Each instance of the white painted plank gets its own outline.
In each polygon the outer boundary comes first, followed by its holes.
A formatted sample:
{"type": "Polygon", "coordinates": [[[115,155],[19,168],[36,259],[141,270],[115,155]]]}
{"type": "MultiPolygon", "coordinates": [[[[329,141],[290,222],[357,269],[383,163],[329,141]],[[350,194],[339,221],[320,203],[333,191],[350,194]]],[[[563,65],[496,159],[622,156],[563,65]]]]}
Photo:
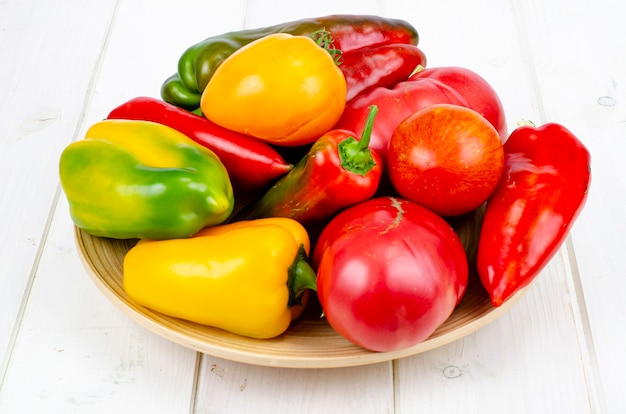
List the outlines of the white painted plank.
{"type": "Polygon", "coordinates": [[[496,321],[463,339],[428,353],[399,361],[395,375],[396,381],[398,414],[417,412],[458,413],[495,413],[504,411],[511,414],[594,413],[588,400],[584,368],[577,345],[579,341],[570,310],[571,306],[564,263],[560,254],[550,263],[530,290],[512,309],[496,321]]]}
{"type": "Polygon", "coordinates": [[[74,244],[72,224],[69,217],[67,204],[62,197],[58,205],[30,297],[13,354],[0,395],[0,412],[62,413],[75,412],[88,413],[145,412],[169,414],[190,413],[197,353],[182,348],[137,326],[122,312],[114,308],[92,282],[82,267],[74,244]]]}
{"type": "Polygon", "coordinates": [[[0,379],[5,368],[20,310],[33,278],[33,264],[42,245],[49,213],[57,186],[57,155],[74,137],[76,126],[80,121],[93,70],[96,65],[113,9],[113,1],[63,2],[59,4],[41,0],[29,2],[5,1],[0,3],[0,53],[2,57],[0,69],[0,124],[2,131],[0,138],[0,225],[2,232],[0,239],[0,379]]]}
{"type": "Polygon", "coordinates": [[[251,28],[262,27],[300,19],[318,17],[336,14],[361,14],[382,15],[381,8],[381,2],[372,0],[347,0],[341,1],[325,0],[306,2],[300,2],[260,0],[249,0],[246,12],[246,27],[251,28]]]}
{"type": "Polygon", "coordinates": [[[260,414],[293,413],[313,414],[322,413],[340,413],[355,412],[367,414],[392,413],[394,409],[392,372],[391,363],[381,363],[368,366],[333,369],[292,369],[261,367],[236,363],[204,355],[199,377],[196,413],[256,413],[260,414]]]}
{"type": "Polygon", "coordinates": [[[572,232],[573,243],[578,270],[573,281],[573,287],[579,290],[586,306],[581,309],[581,332],[591,335],[586,344],[596,357],[588,362],[590,387],[597,391],[592,394],[597,407],[607,413],[621,412],[626,405],[626,395],[623,391],[621,374],[626,368],[623,352],[626,347],[626,313],[623,306],[623,293],[626,289],[626,280],[623,276],[626,260],[623,249],[626,245],[626,220],[623,213],[623,206],[626,202],[626,177],[623,173],[623,155],[626,151],[626,93],[623,87],[626,82],[626,60],[623,43],[626,33],[623,23],[626,16],[626,4],[620,1],[602,0],[593,4],[582,1],[569,2],[561,8],[549,2],[534,1],[523,4],[524,19],[529,22],[540,20],[528,33],[528,41],[535,57],[539,89],[543,102],[545,118],[558,121],[570,128],[589,148],[592,160],[592,183],[587,204],[572,232]]]}

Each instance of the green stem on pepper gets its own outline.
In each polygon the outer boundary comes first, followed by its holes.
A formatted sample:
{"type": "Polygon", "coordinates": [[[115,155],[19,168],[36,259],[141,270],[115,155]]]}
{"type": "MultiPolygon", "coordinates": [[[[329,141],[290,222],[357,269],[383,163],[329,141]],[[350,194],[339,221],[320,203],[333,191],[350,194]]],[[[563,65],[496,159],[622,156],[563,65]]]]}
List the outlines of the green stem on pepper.
{"type": "Polygon", "coordinates": [[[302,304],[302,296],[306,289],[316,290],[316,273],[308,262],[306,253],[302,244],[293,263],[288,270],[288,278],[287,283],[289,294],[288,307],[302,304]]]}
{"type": "Polygon", "coordinates": [[[330,32],[329,32],[324,29],[320,29],[312,33],[310,36],[315,42],[319,46],[328,52],[337,66],[341,65],[342,61],[342,51],[338,49],[334,46],[334,40],[330,32]]]}
{"type": "Polygon", "coordinates": [[[378,107],[372,104],[369,108],[369,114],[360,140],[357,140],[353,137],[349,137],[338,144],[338,149],[342,167],[346,170],[359,175],[364,176],[374,167],[375,163],[370,151],[369,144],[374,120],[378,111],[378,107]]]}

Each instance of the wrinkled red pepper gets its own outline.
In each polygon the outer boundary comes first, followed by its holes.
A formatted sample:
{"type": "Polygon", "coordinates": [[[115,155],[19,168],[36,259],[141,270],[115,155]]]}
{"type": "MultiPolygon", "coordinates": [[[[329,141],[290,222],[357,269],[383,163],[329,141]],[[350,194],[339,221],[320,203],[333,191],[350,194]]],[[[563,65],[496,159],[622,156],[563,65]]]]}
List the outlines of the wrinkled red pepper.
{"type": "Polygon", "coordinates": [[[341,63],[339,67],[345,77],[347,86],[347,102],[357,96],[378,87],[391,88],[397,83],[408,79],[418,66],[426,67],[426,55],[416,46],[411,44],[395,43],[360,48],[343,54],[341,63]]]}
{"type": "Polygon", "coordinates": [[[248,136],[231,131],[216,124],[205,118],[158,99],[149,97],[136,97],[120,105],[112,110],[108,116],[109,119],[125,119],[151,121],[165,125],[177,130],[198,143],[208,148],[214,152],[227,169],[235,194],[238,195],[263,190],[279,178],[291,170],[293,166],[285,161],[275,149],[267,144],[248,136]]]}
{"type": "Polygon", "coordinates": [[[346,104],[345,111],[335,127],[351,130],[358,134],[361,132],[368,113],[369,106],[374,105],[379,107],[379,119],[373,127],[370,148],[378,152],[385,165],[388,142],[394,130],[406,117],[421,109],[431,105],[444,103],[458,105],[470,108],[489,116],[488,120],[498,131],[501,136],[506,133],[506,127],[504,111],[499,99],[489,84],[477,74],[468,69],[456,67],[449,68],[423,69],[421,76],[412,75],[407,81],[397,83],[393,88],[378,87],[358,96],[346,104]],[[484,108],[491,108],[487,113],[484,108]],[[445,76],[441,75],[445,69],[445,76]]]}
{"type": "Polygon", "coordinates": [[[504,144],[505,164],[501,181],[488,201],[478,245],[477,266],[482,283],[489,294],[494,306],[499,306],[514,294],[532,281],[558,250],[583,207],[586,200],[590,183],[590,154],[582,142],[571,132],[559,124],[549,123],[540,127],[522,126],[516,129],[504,144]]]}
{"type": "Polygon", "coordinates": [[[264,195],[237,219],[253,219],[267,217],[288,217],[298,221],[305,226],[322,222],[341,209],[371,198],[376,192],[381,175],[382,167],[378,154],[368,148],[369,133],[377,111],[372,107],[361,140],[356,140],[354,132],[343,130],[332,130],[322,136],[314,143],[309,151],[291,171],[275,183],[264,195]]]}

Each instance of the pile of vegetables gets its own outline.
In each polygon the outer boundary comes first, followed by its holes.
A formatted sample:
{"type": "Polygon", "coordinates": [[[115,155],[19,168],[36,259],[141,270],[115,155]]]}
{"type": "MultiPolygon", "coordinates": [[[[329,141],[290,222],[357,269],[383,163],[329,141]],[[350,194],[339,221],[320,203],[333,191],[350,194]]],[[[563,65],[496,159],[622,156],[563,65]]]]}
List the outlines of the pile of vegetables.
{"type": "Polygon", "coordinates": [[[285,332],[315,294],[328,323],[348,340],[371,351],[389,351],[410,347],[428,338],[450,315],[463,297],[472,274],[476,273],[496,308],[533,281],[559,248],[584,205],[590,180],[590,155],[581,141],[561,124],[521,125],[509,134],[502,104],[495,90],[478,74],[464,67],[428,67],[414,27],[406,21],[366,15],[335,15],[213,36],[188,48],[179,59],[177,72],[162,83],[161,98],[136,97],[111,110],[106,118],[91,126],[83,139],[67,145],[59,160],[60,179],[75,226],[94,236],[138,241],[125,255],[123,286],[130,299],[159,312],[254,338],[273,338],[285,332]],[[478,214],[483,218],[477,243],[463,243],[451,222],[478,214]]]}

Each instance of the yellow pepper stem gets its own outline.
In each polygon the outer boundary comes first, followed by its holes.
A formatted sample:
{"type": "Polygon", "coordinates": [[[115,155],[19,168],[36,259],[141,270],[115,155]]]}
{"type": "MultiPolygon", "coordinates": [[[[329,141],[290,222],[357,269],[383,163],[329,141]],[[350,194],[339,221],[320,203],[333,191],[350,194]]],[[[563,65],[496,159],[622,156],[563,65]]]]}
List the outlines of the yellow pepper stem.
{"type": "Polygon", "coordinates": [[[302,304],[302,295],[306,289],[316,290],[316,273],[307,261],[307,256],[303,245],[300,245],[299,251],[293,263],[288,270],[288,277],[287,284],[289,291],[289,296],[288,307],[290,307],[302,304]]]}

